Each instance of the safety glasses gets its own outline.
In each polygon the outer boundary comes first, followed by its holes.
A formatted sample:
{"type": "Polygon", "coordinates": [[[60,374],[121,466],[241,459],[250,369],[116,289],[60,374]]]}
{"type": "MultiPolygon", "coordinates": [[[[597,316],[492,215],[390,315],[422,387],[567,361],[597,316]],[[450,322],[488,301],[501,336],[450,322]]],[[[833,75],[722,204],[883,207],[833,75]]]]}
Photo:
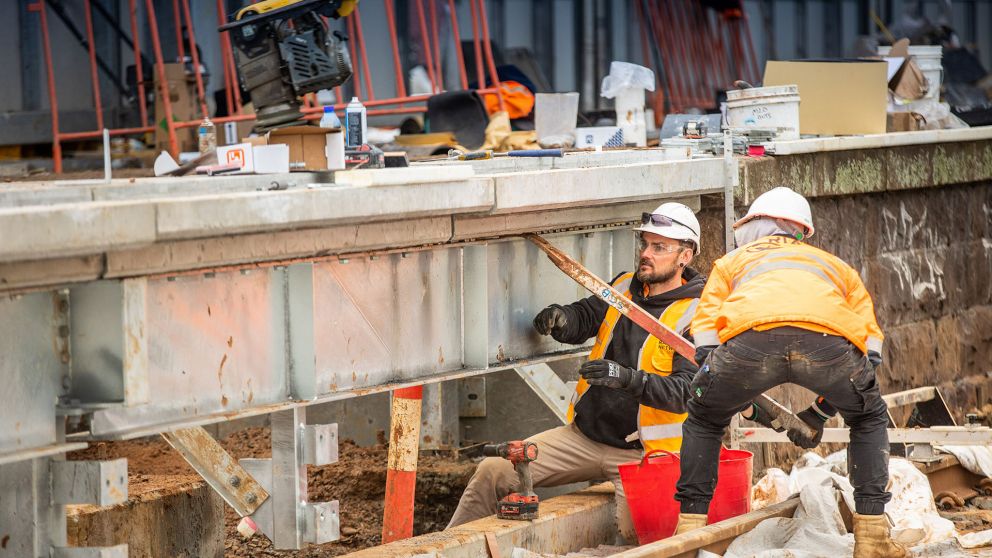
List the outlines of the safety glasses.
{"type": "Polygon", "coordinates": [[[695,234],[697,232],[687,225],[665,215],[655,214],[644,212],[642,215],[641,225],[646,225],[650,224],[654,226],[662,227],[667,226],[678,225],[686,228],[695,234]]]}

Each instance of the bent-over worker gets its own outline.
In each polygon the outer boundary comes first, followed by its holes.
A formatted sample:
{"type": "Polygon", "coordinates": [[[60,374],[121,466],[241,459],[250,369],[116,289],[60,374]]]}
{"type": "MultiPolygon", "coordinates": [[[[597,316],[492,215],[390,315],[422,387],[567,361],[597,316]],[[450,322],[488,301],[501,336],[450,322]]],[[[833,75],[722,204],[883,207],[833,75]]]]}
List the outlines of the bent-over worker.
{"type": "Polygon", "coordinates": [[[906,551],[891,540],[884,507],[892,495],[887,491],[889,450],[886,407],[876,382],[875,369],[880,365],[883,336],[875,317],[872,301],[857,272],[834,255],[802,242],[815,233],[808,200],[788,188],[780,187],[758,196],[743,219],[733,224],[738,248],[715,262],[691,326],[697,346],[697,362],[703,363],[692,381],[681,450],[681,473],[676,496],[681,508],[677,533],[704,526],[717,478],[721,439],[734,413],[747,408],[755,397],[779,384],[796,383],[823,397],[799,415],[818,432],[814,441],[790,431],[790,439],[807,448],[819,442],[826,419],[836,407],[850,429],[848,460],[856,507],[854,516],[855,558],[904,557],[906,551]]]}

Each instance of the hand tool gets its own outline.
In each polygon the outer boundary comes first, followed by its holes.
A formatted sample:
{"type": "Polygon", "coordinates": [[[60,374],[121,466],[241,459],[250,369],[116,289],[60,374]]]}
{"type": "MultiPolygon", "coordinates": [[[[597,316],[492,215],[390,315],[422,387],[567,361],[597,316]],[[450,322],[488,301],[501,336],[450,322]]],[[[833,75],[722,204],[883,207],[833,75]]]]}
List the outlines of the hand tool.
{"type": "MultiPolygon", "coordinates": [[[[534,234],[525,234],[524,236],[545,252],[550,260],[567,275],[659,340],[668,344],[678,353],[695,364],[695,348],[693,344],[660,322],[649,313],[624,296],[609,284],[596,276],[579,263],[538,235],[534,234]]],[[[775,427],[794,428],[811,437],[815,434],[811,427],[782,405],[776,402],[766,394],[762,394],[753,402],[772,417],[775,427]]]]}
{"type": "Polygon", "coordinates": [[[534,442],[524,441],[511,441],[498,444],[488,444],[482,447],[482,454],[486,456],[505,458],[512,463],[520,481],[520,491],[508,494],[498,502],[497,516],[501,519],[524,520],[536,519],[538,515],[539,503],[538,497],[533,491],[533,479],[528,464],[538,458],[538,447],[534,442]]]}
{"type": "Polygon", "coordinates": [[[491,150],[487,150],[465,153],[456,149],[449,150],[448,155],[448,159],[466,160],[485,160],[500,157],[563,157],[563,150],[559,148],[551,149],[513,150],[502,153],[495,153],[491,150]]]}

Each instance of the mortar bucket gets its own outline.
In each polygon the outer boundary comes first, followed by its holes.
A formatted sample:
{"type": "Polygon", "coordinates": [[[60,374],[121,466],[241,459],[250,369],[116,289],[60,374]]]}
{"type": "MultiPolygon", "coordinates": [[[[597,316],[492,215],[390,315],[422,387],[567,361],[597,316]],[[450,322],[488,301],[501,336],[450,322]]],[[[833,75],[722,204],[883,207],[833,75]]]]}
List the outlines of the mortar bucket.
{"type": "MultiPolygon", "coordinates": [[[[676,484],[680,475],[680,461],[678,455],[664,450],[655,450],[647,453],[640,461],[619,464],[619,472],[634,527],[641,545],[668,537],[674,533],[679,513],[679,504],[674,498],[676,484]]],[[[709,508],[708,523],[713,523],[750,512],[753,454],[746,451],[721,448],[717,487],[709,508]]]]}

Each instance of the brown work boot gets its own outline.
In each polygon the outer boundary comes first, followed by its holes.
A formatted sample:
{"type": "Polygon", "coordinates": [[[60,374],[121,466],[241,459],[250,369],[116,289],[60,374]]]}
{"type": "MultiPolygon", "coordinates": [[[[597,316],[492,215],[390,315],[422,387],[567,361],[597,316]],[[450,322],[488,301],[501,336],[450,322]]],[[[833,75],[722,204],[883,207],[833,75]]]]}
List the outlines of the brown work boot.
{"type": "Polygon", "coordinates": [[[686,532],[706,526],[707,522],[707,514],[701,514],[679,513],[678,521],[674,535],[679,535],[686,532]]]}
{"type": "Polygon", "coordinates": [[[855,513],[853,517],[853,523],[855,539],[854,558],[904,558],[908,556],[907,552],[904,547],[892,541],[890,534],[890,526],[886,515],[864,515],[855,513]]]}

